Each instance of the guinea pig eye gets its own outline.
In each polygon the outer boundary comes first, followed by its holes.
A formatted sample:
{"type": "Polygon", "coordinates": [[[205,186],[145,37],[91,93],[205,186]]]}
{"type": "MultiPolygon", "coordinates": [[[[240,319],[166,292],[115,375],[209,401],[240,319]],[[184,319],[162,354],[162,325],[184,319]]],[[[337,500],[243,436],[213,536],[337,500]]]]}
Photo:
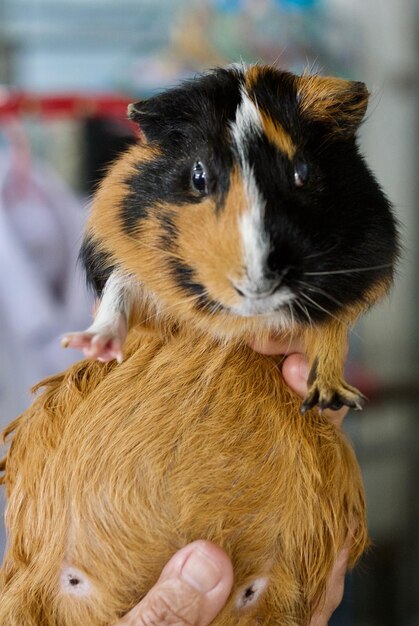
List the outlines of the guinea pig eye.
{"type": "Polygon", "coordinates": [[[193,187],[199,194],[204,195],[207,193],[207,188],[206,173],[202,162],[197,161],[194,166],[192,170],[191,182],[193,187]]]}
{"type": "Polygon", "coordinates": [[[296,160],[294,167],[294,180],[295,186],[299,188],[304,186],[308,179],[309,170],[308,169],[308,163],[302,160],[296,160]]]}

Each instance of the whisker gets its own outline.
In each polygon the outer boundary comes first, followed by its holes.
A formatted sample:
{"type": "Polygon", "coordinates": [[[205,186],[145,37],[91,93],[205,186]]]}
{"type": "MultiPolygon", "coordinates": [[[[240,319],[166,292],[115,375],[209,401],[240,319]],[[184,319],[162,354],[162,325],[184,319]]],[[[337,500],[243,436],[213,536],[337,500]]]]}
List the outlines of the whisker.
{"type": "MultiPolygon", "coordinates": [[[[344,304],[339,301],[331,296],[326,292],[322,290],[319,288],[310,286],[302,281],[298,281],[312,291],[317,292],[323,295],[328,298],[339,306],[344,307],[344,304]]],[[[358,339],[363,340],[363,339],[352,327],[350,330],[351,334],[352,334],[358,338],[358,339]]]]}
{"type": "Polygon", "coordinates": [[[215,314],[219,312],[224,310],[224,306],[217,302],[207,302],[202,309],[202,310],[206,310],[211,314],[215,314]]]}
{"type": "MultiPolygon", "coordinates": [[[[328,312],[325,308],[324,310],[317,302],[308,298],[307,294],[302,293],[301,295],[305,296],[308,299],[316,306],[322,310],[326,312],[331,316],[338,321],[343,324],[344,322],[340,320],[329,311],[328,312]]],[[[348,327],[348,332],[359,339],[359,340],[364,341],[364,338],[357,332],[352,328],[348,327]]],[[[306,315],[308,315],[311,327],[312,326],[313,326],[311,318],[310,318],[308,313],[306,310],[306,315]]],[[[302,305],[296,300],[295,302],[302,308],[302,305]]],[[[319,293],[324,293],[325,297],[329,295],[325,292],[321,292],[319,293]]],[[[335,301],[338,305],[342,304],[336,300],[332,300],[335,301]]]]}
{"type": "Polygon", "coordinates": [[[304,298],[314,306],[318,309],[322,311],[337,321],[341,324],[344,324],[344,322],[334,315],[329,311],[320,305],[306,294],[307,293],[301,292],[301,296],[304,298]]]}
{"type": "Polygon", "coordinates": [[[307,307],[302,304],[298,299],[296,299],[292,302],[296,304],[307,318],[308,321],[310,325],[310,327],[313,327],[313,323],[309,313],[307,307]]]}
{"type": "Polygon", "coordinates": [[[287,352],[287,354],[290,349],[294,336],[295,328],[295,319],[293,310],[292,305],[291,303],[287,303],[288,308],[290,312],[291,321],[290,336],[286,352],[287,352]]]}
{"type": "Polygon", "coordinates": [[[305,256],[304,258],[306,259],[317,258],[324,255],[328,254],[338,247],[339,244],[337,243],[335,244],[326,250],[320,252],[305,256]]]}
{"type": "Polygon", "coordinates": [[[307,306],[302,304],[301,302],[301,306],[306,313],[307,317],[309,321],[309,323],[312,329],[314,326],[314,324],[307,306]]]}
{"type": "Polygon", "coordinates": [[[336,304],[341,307],[344,307],[344,304],[329,294],[327,292],[316,286],[311,285],[303,281],[299,280],[297,282],[305,287],[311,291],[318,293],[325,296],[327,298],[336,304]]]}
{"type": "Polygon", "coordinates": [[[360,342],[365,343],[365,338],[356,331],[355,330],[353,327],[349,328],[349,334],[352,335],[357,338],[360,342]]]}
{"type": "Polygon", "coordinates": [[[326,275],[341,274],[358,272],[371,271],[385,268],[392,267],[393,264],[388,264],[380,265],[361,268],[346,269],[326,271],[320,272],[305,272],[306,276],[312,275],[310,276],[326,275]]]}

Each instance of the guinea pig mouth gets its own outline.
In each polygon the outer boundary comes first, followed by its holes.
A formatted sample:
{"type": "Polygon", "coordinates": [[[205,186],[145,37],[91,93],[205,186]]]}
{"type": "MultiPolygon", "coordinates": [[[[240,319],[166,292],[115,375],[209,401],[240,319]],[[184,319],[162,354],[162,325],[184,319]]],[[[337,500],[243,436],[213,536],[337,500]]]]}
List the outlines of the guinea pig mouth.
{"type": "Polygon", "coordinates": [[[261,295],[247,296],[243,294],[238,303],[230,307],[230,311],[242,317],[271,315],[284,309],[289,309],[289,307],[295,298],[295,294],[287,287],[283,287],[279,290],[269,295],[261,295]]]}

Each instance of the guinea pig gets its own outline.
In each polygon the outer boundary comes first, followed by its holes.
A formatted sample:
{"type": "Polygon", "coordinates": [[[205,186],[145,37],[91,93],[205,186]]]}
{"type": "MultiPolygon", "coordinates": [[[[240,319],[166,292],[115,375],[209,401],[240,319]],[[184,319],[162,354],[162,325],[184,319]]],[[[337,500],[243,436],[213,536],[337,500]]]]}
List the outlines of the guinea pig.
{"type": "Polygon", "coordinates": [[[227,605],[213,623],[219,626],[248,625],[306,626],[324,596],[326,583],[338,551],[349,541],[352,567],[368,544],[363,487],[356,460],[346,437],[323,416],[323,408],[361,407],[362,395],[342,378],[348,330],[357,317],[390,289],[398,250],[397,230],[390,204],[357,149],[356,134],[367,110],[368,92],[362,83],[321,76],[297,75],[268,66],[236,65],[209,72],[129,108],[129,116],[140,124],[140,141],[116,161],[96,192],[81,254],[90,280],[101,300],[95,321],[86,332],[68,334],[65,344],[84,347],[90,357],[41,383],[33,405],[4,432],[13,439],[2,466],[8,497],[6,519],[10,538],[2,572],[0,626],[111,626],[144,596],[173,552],[195,539],[210,539],[225,549],[233,561],[235,584],[227,605]],[[253,352],[248,343],[266,341],[272,335],[303,340],[311,365],[308,395],[302,406],[284,382],[276,359],[253,352]]]}
{"type": "Polygon", "coordinates": [[[99,192],[81,253],[89,280],[102,300],[95,321],[85,332],[66,335],[63,345],[83,348],[87,356],[121,361],[131,307],[138,308],[138,298],[146,298],[153,314],[204,329],[217,337],[243,339],[266,338],[269,333],[302,335],[312,364],[311,389],[302,409],[348,406],[361,409],[362,395],[343,381],[342,372],[347,332],[360,313],[389,289],[397,249],[394,221],[386,199],[357,150],[354,136],[365,114],[369,94],[362,83],[312,76],[296,77],[288,73],[256,66],[218,71],[130,107],[129,116],[140,123],[143,141],[117,163],[99,192]]]}

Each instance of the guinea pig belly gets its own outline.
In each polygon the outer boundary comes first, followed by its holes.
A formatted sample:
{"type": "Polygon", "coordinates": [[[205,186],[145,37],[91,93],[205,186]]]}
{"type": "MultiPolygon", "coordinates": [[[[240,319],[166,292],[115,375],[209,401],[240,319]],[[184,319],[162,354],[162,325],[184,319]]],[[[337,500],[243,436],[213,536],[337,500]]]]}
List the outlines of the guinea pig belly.
{"type": "Polygon", "coordinates": [[[124,362],[120,365],[83,361],[48,382],[44,391],[17,423],[6,466],[6,480],[9,489],[8,518],[10,545],[3,569],[4,582],[0,605],[0,623],[4,626],[110,626],[146,594],[173,553],[194,539],[210,539],[224,548],[232,559],[236,581],[229,602],[213,623],[219,626],[262,624],[297,626],[308,623],[313,607],[320,601],[336,555],[350,533],[352,537],[352,563],[358,558],[367,542],[362,486],[356,461],[344,437],[315,410],[301,416],[298,401],[284,384],[275,362],[240,345],[218,343],[208,337],[177,334],[165,343],[155,338],[141,338],[131,333],[124,362]],[[30,441],[43,441],[34,447],[30,441]]]}

